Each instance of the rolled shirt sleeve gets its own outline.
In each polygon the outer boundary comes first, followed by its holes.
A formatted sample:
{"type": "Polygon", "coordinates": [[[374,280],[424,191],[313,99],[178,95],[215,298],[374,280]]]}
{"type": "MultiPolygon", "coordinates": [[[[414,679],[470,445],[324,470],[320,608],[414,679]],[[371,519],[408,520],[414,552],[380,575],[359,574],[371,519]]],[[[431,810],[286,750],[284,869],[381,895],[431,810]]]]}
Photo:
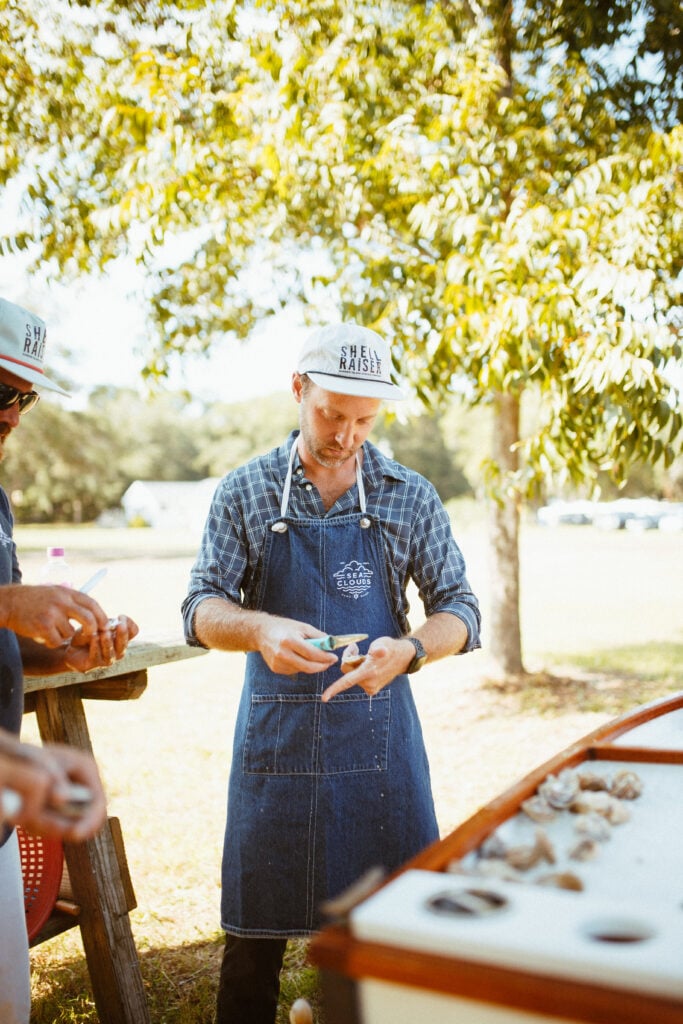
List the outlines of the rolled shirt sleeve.
{"type": "Polygon", "coordinates": [[[481,623],[479,603],[471,588],[466,575],[465,559],[453,535],[449,516],[432,485],[425,481],[420,503],[416,508],[411,535],[411,563],[409,567],[409,574],[415,582],[427,616],[442,612],[448,612],[460,618],[466,626],[468,637],[466,644],[460,653],[465,653],[481,647],[480,631],[481,623]]]}

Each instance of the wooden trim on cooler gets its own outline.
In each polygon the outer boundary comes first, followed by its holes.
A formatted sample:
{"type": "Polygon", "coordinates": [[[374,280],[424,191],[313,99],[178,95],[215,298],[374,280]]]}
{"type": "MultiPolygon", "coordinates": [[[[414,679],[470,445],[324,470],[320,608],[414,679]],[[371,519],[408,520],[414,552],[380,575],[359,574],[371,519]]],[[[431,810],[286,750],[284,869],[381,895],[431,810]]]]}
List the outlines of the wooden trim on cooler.
{"type": "Polygon", "coordinates": [[[325,972],[336,971],[359,982],[367,978],[484,1003],[591,1024],[644,1024],[683,1024],[683,1004],[677,1000],[624,989],[616,989],[570,979],[529,973],[449,956],[443,957],[428,953],[353,940],[345,926],[332,926],[315,938],[311,946],[314,962],[325,972]]]}

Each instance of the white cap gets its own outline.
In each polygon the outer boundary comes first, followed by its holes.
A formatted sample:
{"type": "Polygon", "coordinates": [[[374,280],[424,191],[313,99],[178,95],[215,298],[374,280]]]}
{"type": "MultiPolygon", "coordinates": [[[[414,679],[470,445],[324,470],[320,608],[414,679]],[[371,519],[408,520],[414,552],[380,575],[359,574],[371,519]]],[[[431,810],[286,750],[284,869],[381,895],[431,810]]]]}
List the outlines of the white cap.
{"type": "Polygon", "coordinates": [[[322,327],[311,334],[302,349],[296,368],[298,373],[305,374],[317,385],[326,390],[345,395],[392,400],[403,400],[407,395],[392,381],[391,374],[392,367],[389,344],[373,330],[353,324],[342,323],[322,327]]]}
{"type": "Polygon", "coordinates": [[[67,391],[46,376],[43,369],[46,329],[44,321],[34,314],[7,300],[0,298],[0,367],[10,372],[21,379],[67,396],[67,391]]]}

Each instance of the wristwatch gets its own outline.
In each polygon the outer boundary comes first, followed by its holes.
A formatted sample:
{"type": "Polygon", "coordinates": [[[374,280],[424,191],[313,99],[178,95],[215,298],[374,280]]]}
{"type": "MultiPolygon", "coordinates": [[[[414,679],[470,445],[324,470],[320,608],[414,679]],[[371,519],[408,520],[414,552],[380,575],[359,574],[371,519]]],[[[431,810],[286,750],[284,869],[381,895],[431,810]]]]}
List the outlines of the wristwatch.
{"type": "Polygon", "coordinates": [[[413,636],[406,636],[405,639],[409,640],[415,649],[415,655],[405,671],[409,674],[412,674],[418,671],[423,667],[427,660],[427,652],[419,639],[413,636]]]}

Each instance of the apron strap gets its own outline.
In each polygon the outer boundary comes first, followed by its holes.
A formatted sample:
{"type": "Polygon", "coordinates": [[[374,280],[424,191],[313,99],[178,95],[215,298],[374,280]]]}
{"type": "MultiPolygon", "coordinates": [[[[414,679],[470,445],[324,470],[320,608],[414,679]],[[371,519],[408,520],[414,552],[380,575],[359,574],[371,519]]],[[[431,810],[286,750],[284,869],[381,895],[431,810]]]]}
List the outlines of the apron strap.
{"type": "MultiPolygon", "coordinates": [[[[280,512],[281,517],[284,518],[287,513],[293,473],[293,467],[297,449],[297,439],[295,439],[290,452],[288,467],[281,501],[280,512]]],[[[366,496],[362,478],[361,464],[358,452],[355,457],[356,465],[356,480],[358,492],[360,512],[364,514],[366,511],[366,496]]]]}
{"type": "Polygon", "coordinates": [[[297,448],[297,439],[295,439],[290,452],[288,468],[284,485],[281,503],[280,512],[281,517],[285,517],[287,512],[293,471],[293,466],[297,448]]]}

